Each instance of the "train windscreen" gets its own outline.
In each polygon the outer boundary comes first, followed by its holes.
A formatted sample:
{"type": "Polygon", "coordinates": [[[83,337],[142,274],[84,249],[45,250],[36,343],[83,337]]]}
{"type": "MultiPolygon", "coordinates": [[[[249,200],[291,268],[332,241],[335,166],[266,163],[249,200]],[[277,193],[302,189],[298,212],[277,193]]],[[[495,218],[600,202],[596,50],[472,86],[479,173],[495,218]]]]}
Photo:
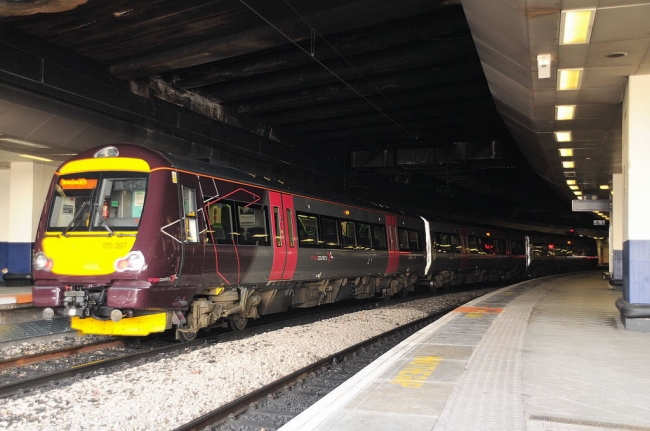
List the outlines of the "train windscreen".
{"type": "Polygon", "coordinates": [[[93,231],[91,232],[137,231],[144,206],[148,180],[148,174],[125,172],[107,172],[101,173],[70,174],[59,177],[50,204],[47,230],[52,231],[60,231],[66,234],[70,232],[93,231]]]}

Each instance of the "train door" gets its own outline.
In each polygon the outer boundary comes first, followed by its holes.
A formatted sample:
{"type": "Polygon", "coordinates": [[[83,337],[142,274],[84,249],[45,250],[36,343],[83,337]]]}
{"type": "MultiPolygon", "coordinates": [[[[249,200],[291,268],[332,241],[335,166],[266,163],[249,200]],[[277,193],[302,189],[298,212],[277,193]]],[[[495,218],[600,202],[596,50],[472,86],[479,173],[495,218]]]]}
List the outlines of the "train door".
{"type": "Polygon", "coordinates": [[[399,259],[399,254],[397,232],[397,217],[394,215],[386,215],[386,222],[388,241],[389,258],[386,273],[394,273],[398,271],[399,259]]]}
{"type": "Polygon", "coordinates": [[[183,250],[182,279],[182,284],[198,285],[202,274],[204,257],[204,247],[200,240],[200,228],[199,211],[197,205],[196,188],[183,185],[181,187],[182,198],[181,219],[181,225],[184,232],[184,239],[182,245],[183,250]]]}
{"type": "Polygon", "coordinates": [[[269,200],[272,236],[273,258],[270,276],[270,280],[288,280],[292,278],[295,272],[298,257],[297,242],[297,229],[294,205],[293,202],[293,196],[277,192],[269,191],[269,200]]]}

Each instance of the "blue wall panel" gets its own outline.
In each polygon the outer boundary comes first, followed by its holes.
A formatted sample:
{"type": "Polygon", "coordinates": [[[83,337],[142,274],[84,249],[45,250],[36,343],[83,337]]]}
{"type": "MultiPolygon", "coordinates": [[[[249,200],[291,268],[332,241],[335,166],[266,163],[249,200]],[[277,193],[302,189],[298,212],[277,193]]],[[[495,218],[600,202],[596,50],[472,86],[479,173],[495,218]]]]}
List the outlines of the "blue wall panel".
{"type": "Polygon", "coordinates": [[[650,240],[629,240],[623,242],[623,298],[631,304],[650,304],[650,240]]]}

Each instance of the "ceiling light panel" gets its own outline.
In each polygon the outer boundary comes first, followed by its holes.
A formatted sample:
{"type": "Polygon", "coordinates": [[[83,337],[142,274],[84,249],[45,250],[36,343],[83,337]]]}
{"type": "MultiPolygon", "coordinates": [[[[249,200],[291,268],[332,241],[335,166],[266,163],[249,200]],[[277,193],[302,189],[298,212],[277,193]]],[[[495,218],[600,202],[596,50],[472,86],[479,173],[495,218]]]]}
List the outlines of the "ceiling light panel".
{"type": "Polygon", "coordinates": [[[563,161],[562,164],[564,169],[572,169],[575,167],[575,163],[572,161],[563,161]]]}
{"type": "Polygon", "coordinates": [[[575,111],[576,105],[557,105],[556,108],[555,118],[559,121],[568,120],[573,120],[575,116],[575,111]]]}
{"type": "Polygon", "coordinates": [[[571,148],[562,148],[558,149],[559,152],[561,157],[572,157],[573,155],[573,149],[571,148]]]}
{"type": "Polygon", "coordinates": [[[576,90],[580,88],[583,72],[583,68],[579,68],[575,69],[558,69],[557,90],[561,91],[576,90]]]}
{"type": "Polygon", "coordinates": [[[559,142],[570,142],[572,139],[572,135],[571,131],[556,131],[555,133],[554,131],[556,141],[559,142]]]}
{"type": "Polygon", "coordinates": [[[560,44],[564,45],[571,44],[584,44],[589,42],[591,35],[595,13],[595,9],[585,9],[581,10],[570,10],[562,11],[560,27],[560,44]]]}

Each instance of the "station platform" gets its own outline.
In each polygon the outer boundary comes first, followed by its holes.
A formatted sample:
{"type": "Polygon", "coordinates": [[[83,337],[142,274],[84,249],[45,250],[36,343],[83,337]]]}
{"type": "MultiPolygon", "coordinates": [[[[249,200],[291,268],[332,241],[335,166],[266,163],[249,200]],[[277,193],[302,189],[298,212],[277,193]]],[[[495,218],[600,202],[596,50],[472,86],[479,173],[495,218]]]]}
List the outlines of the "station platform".
{"type": "Polygon", "coordinates": [[[4,281],[0,280],[0,310],[5,309],[21,307],[27,307],[31,306],[32,300],[32,286],[27,284],[19,286],[7,286],[4,281]]]}
{"type": "Polygon", "coordinates": [[[424,431],[439,430],[458,431],[475,430],[522,431],[650,430],[650,333],[624,330],[615,302],[622,292],[613,290],[600,272],[586,272],[531,280],[502,289],[459,308],[405,340],[282,427],[281,431],[316,430],[350,431],[363,429],[424,431]]]}

